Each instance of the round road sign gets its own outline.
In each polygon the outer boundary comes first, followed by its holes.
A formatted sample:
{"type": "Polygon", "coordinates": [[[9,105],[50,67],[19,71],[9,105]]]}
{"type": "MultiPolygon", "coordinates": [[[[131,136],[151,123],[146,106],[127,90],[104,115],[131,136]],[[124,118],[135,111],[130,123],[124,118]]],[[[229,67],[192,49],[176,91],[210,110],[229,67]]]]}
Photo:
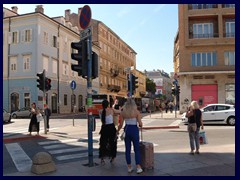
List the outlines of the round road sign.
{"type": "Polygon", "coordinates": [[[89,6],[87,5],[86,5],[82,8],[81,12],[79,22],[80,20],[79,24],[80,22],[80,26],[82,29],[86,29],[88,26],[91,20],[91,10],[89,6]]]}

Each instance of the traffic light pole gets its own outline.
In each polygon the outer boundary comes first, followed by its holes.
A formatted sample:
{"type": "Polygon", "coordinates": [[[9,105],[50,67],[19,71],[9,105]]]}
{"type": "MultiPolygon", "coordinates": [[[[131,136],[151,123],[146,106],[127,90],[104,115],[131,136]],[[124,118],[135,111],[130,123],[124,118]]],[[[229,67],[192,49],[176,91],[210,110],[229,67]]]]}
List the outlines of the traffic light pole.
{"type": "Polygon", "coordinates": [[[90,167],[94,166],[93,159],[93,139],[92,135],[93,129],[93,124],[92,107],[92,40],[91,29],[89,29],[90,36],[87,39],[87,45],[88,53],[87,57],[88,65],[87,85],[87,97],[88,115],[88,156],[89,162],[88,166],[90,167]]]}
{"type": "Polygon", "coordinates": [[[175,101],[175,119],[177,116],[176,108],[177,106],[177,92],[178,82],[176,78],[174,82],[175,86],[175,99],[174,97],[175,101]]]}
{"type": "Polygon", "coordinates": [[[133,93],[132,79],[132,75],[131,70],[129,74],[130,82],[130,97],[132,97],[133,93]]]}
{"type": "MultiPolygon", "coordinates": [[[[45,80],[46,76],[45,69],[43,71],[43,81],[44,79],[43,84],[44,88],[43,89],[43,112],[45,110],[46,98],[46,94],[45,85],[46,87],[45,80]]],[[[46,128],[47,124],[46,116],[44,113],[44,133],[47,134],[47,126],[46,128]]]]}

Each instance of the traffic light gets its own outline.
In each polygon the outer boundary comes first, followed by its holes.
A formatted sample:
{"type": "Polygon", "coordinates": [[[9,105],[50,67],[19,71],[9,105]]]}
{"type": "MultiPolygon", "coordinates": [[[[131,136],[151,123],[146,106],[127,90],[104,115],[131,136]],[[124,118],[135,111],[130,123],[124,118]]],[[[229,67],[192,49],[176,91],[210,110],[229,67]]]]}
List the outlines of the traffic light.
{"type": "Polygon", "coordinates": [[[175,85],[173,85],[172,88],[172,95],[176,96],[175,95],[175,85]]]}
{"type": "Polygon", "coordinates": [[[181,94],[180,93],[180,86],[177,86],[177,95],[181,94]]]}
{"type": "Polygon", "coordinates": [[[50,79],[46,77],[45,78],[45,92],[51,89],[51,79],[50,79]]]}
{"type": "Polygon", "coordinates": [[[137,87],[138,89],[138,80],[137,82],[138,77],[136,77],[136,76],[132,74],[132,90],[135,91],[136,89],[137,87]]]}
{"type": "Polygon", "coordinates": [[[77,53],[72,52],[71,57],[74,60],[78,61],[78,64],[72,64],[71,67],[72,70],[78,72],[78,76],[83,76],[81,77],[86,78],[87,76],[88,69],[87,50],[87,41],[83,40],[78,42],[73,42],[71,43],[71,47],[74,51],[74,49],[78,51],[77,53]]]}
{"type": "Polygon", "coordinates": [[[37,79],[37,82],[40,84],[37,84],[37,88],[38,86],[39,90],[44,91],[44,72],[40,73],[37,73],[37,75],[39,79],[37,79]]]}
{"type": "Polygon", "coordinates": [[[98,55],[94,52],[93,51],[92,58],[92,79],[94,79],[98,77],[98,55]]]}

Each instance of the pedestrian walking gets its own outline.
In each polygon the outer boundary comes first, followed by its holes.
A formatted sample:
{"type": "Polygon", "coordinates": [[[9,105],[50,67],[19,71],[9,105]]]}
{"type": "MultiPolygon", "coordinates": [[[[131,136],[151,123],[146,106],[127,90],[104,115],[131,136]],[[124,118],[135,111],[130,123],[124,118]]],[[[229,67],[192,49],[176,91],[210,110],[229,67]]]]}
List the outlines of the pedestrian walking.
{"type": "Polygon", "coordinates": [[[131,98],[129,98],[124,105],[121,113],[120,114],[120,124],[119,124],[117,132],[118,132],[118,134],[122,127],[124,122],[125,122],[125,128],[124,126],[125,136],[125,140],[124,138],[125,144],[125,154],[128,170],[129,173],[133,171],[133,169],[131,165],[131,141],[133,144],[135,155],[135,162],[137,170],[137,173],[141,173],[143,171],[140,165],[141,158],[140,157],[139,137],[139,130],[138,126],[142,127],[141,115],[137,108],[135,101],[131,98]]]}
{"type": "Polygon", "coordinates": [[[31,112],[31,119],[29,124],[29,128],[28,129],[29,135],[32,135],[32,132],[37,132],[37,135],[39,135],[39,122],[37,121],[37,117],[36,117],[38,113],[40,113],[38,109],[36,108],[36,104],[34,103],[32,103],[31,112]]]}
{"type": "Polygon", "coordinates": [[[49,124],[49,120],[51,115],[51,111],[48,106],[47,104],[45,110],[44,108],[44,113],[46,117],[47,125],[47,130],[49,133],[49,128],[50,128],[49,124]]]}
{"type": "Polygon", "coordinates": [[[117,138],[116,129],[113,121],[113,117],[116,113],[120,114],[120,110],[118,110],[111,108],[107,107],[109,106],[109,102],[107,100],[103,100],[102,104],[103,110],[100,112],[101,116],[101,120],[102,124],[100,132],[100,140],[99,157],[101,160],[101,164],[104,165],[105,163],[104,158],[107,157],[111,158],[110,162],[113,163],[115,158],[116,158],[117,148],[117,138]]]}
{"type": "MultiPolygon", "coordinates": [[[[119,123],[119,113],[115,113],[117,114],[114,114],[113,119],[114,119],[114,123],[115,127],[117,127],[119,123]]],[[[120,108],[121,108],[119,104],[118,99],[115,99],[114,103],[112,107],[113,109],[120,110],[120,108]]]]}
{"type": "Polygon", "coordinates": [[[204,129],[202,118],[202,113],[197,102],[196,101],[192,101],[190,106],[188,109],[187,114],[186,112],[186,117],[188,117],[188,129],[189,135],[190,147],[191,149],[190,154],[194,155],[195,146],[196,146],[196,150],[195,153],[197,154],[201,153],[199,151],[200,147],[199,138],[200,125],[202,130],[203,129],[204,129]]]}

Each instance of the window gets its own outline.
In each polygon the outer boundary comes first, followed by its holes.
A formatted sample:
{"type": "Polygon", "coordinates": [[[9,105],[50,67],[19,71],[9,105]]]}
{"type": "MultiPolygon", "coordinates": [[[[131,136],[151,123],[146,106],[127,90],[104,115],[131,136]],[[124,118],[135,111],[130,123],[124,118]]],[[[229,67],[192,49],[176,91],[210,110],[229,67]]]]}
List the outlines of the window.
{"type": "Polygon", "coordinates": [[[192,9],[208,9],[215,8],[218,6],[215,4],[192,4],[192,9]]]}
{"type": "Polygon", "coordinates": [[[226,37],[235,37],[235,19],[233,20],[228,20],[228,22],[226,22],[226,37]]]}
{"type": "Polygon", "coordinates": [[[219,111],[231,109],[230,108],[229,106],[225,106],[219,105],[220,106],[216,106],[216,110],[214,111],[219,111]]]}
{"type": "Polygon", "coordinates": [[[64,94],[64,105],[67,106],[67,94],[64,94]]]}
{"type": "Polygon", "coordinates": [[[24,30],[21,32],[21,36],[22,40],[20,41],[25,42],[31,42],[32,40],[32,29],[27,29],[29,30],[24,30]]]}
{"type": "Polygon", "coordinates": [[[47,72],[48,71],[48,67],[49,57],[43,56],[43,70],[44,68],[47,72]]]}
{"type": "Polygon", "coordinates": [[[30,93],[24,93],[24,107],[30,108],[30,93]]]}
{"type": "Polygon", "coordinates": [[[206,53],[192,53],[191,61],[191,65],[194,67],[195,66],[213,66],[217,65],[217,61],[216,52],[210,52],[206,53]]]}
{"type": "Polygon", "coordinates": [[[65,62],[63,65],[63,73],[64,75],[68,75],[68,66],[65,62]]]}
{"type": "Polygon", "coordinates": [[[12,72],[17,70],[17,57],[10,57],[10,71],[12,71],[12,72]]]}
{"type": "Polygon", "coordinates": [[[30,70],[30,55],[27,55],[23,56],[23,61],[24,65],[23,66],[23,70],[30,70]]]}
{"type": "Polygon", "coordinates": [[[224,57],[225,65],[232,66],[230,65],[235,65],[235,51],[230,52],[232,51],[226,51],[228,52],[224,52],[224,57]]]}
{"type": "Polygon", "coordinates": [[[201,24],[193,24],[193,38],[209,38],[213,37],[213,23],[205,23],[201,24]]]}
{"type": "Polygon", "coordinates": [[[57,60],[53,59],[52,62],[52,73],[57,74],[57,60]]]}
{"type": "Polygon", "coordinates": [[[226,95],[225,103],[228,104],[235,104],[235,84],[226,84],[225,88],[227,89],[225,89],[226,95]]]}
{"type": "Polygon", "coordinates": [[[19,42],[18,31],[16,31],[12,33],[12,42],[13,44],[17,44],[19,42]]]}
{"type": "Polygon", "coordinates": [[[43,42],[44,44],[48,44],[48,33],[46,32],[44,32],[43,42]]]}
{"type": "Polygon", "coordinates": [[[53,36],[52,42],[52,46],[55,47],[57,47],[57,37],[55,36],[53,36]]]}

